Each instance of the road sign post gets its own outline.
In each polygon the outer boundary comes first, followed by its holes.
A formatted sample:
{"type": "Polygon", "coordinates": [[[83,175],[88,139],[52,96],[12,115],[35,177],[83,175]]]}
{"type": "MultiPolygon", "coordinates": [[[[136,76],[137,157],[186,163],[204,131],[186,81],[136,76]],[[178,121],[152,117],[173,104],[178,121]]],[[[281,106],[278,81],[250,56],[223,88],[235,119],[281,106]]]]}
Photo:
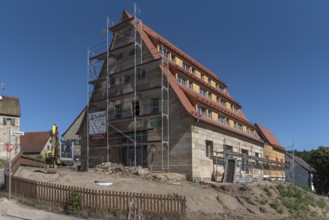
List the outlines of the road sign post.
{"type": "Polygon", "coordinates": [[[11,140],[11,136],[19,136],[24,135],[24,132],[19,131],[15,131],[9,130],[9,141],[6,147],[6,149],[8,153],[8,164],[9,168],[8,185],[9,185],[8,190],[9,191],[8,194],[8,198],[10,201],[11,197],[11,174],[12,176],[11,169],[11,155],[12,147],[11,140]]]}

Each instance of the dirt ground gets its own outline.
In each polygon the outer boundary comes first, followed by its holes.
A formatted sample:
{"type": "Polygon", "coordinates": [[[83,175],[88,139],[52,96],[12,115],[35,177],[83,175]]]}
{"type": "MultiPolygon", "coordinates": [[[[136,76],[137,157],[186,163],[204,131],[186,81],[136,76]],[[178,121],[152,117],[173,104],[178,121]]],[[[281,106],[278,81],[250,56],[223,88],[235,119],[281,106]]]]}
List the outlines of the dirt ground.
{"type": "MultiPolygon", "coordinates": [[[[20,167],[14,176],[22,177],[42,181],[66,185],[71,185],[96,189],[104,189],[108,190],[143,193],[166,194],[176,194],[186,196],[187,202],[187,219],[285,219],[291,215],[286,211],[279,214],[275,209],[273,209],[271,203],[279,194],[271,182],[264,182],[251,184],[247,186],[223,184],[202,185],[186,181],[180,174],[167,174],[151,173],[147,170],[140,168],[126,171],[124,167],[116,167],[110,169],[106,167],[90,170],[86,172],[78,172],[72,168],[59,168],[56,174],[46,174],[43,169],[28,167],[20,167]],[[265,194],[264,189],[270,186],[271,195],[266,199],[266,203],[261,201],[265,194]],[[100,186],[94,181],[102,181],[111,182],[112,186],[100,186]]],[[[329,216],[328,214],[314,208],[313,212],[317,219],[325,219],[329,216]]]]}

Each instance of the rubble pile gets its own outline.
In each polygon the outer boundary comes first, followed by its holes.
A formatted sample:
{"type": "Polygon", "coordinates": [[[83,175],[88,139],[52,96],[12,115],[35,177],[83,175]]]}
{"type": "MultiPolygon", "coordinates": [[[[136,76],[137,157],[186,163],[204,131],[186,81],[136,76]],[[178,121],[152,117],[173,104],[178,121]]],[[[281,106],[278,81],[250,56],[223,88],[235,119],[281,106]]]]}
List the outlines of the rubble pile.
{"type": "Polygon", "coordinates": [[[154,173],[150,172],[148,168],[144,168],[140,166],[133,167],[123,166],[125,165],[110,162],[106,162],[98,165],[94,168],[92,168],[88,169],[88,172],[102,172],[109,175],[117,175],[131,177],[140,177],[140,178],[154,181],[163,182],[174,182],[172,183],[182,182],[186,181],[186,176],[182,174],[174,173],[167,173],[163,172],[159,173],[154,173]]]}

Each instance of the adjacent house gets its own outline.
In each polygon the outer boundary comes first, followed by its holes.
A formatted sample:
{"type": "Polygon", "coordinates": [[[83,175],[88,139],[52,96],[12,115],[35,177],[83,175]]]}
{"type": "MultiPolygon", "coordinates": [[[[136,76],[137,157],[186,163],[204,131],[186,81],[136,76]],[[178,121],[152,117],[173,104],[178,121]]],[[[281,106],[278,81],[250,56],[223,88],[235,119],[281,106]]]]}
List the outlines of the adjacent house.
{"type": "Polygon", "coordinates": [[[44,158],[45,154],[46,151],[52,149],[51,136],[50,131],[44,131],[42,132],[25,132],[24,136],[20,136],[21,148],[22,153],[26,155],[31,155],[40,158],[44,158]]]}
{"type": "Polygon", "coordinates": [[[69,157],[73,152],[73,156],[75,160],[79,160],[79,159],[81,155],[81,147],[80,143],[81,138],[80,137],[77,133],[81,125],[81,123],[86,113],[86,108],[84,108],[79,114],[77,117],[68,128],[61,136],[62,136],[61,147],[61,157],[69,157]]]}
{"type": "Polygon", "coordinates": [[[16,97],[4,96],[0,96],[0,158],[5,159],[7,158],[6,146],[9,142],[13,145],[13,149],[11,155],[13,157],[15,157],[20,151],[20,138],[17,136],[13,136],[9,135],[10,131],[20,131],[20,117],[21,115],[19,99],[16,97]]]}
{"type": "Polygon", "coordinates": [[[215,176],[224,178],[224,174],[230,176],[230,181],[248,175],[252,178],[259,178],[263,175],[261,167],[245,167],[240,155],[257,158],[263,155],[264,141],[256,131],[256,126],[250,122],[243,112],[242,107],[231,95],[227,86],[217,75],[147,26],[124,10],[119,24],[109,28],[114,36],[109,49],[102,53],[90,52],[89,63],[93,74],[97,70],[98,78],[89,81],[92,88],[90,99],[86,111],[86,115],[78,132],[81,136],[82,146],[82,165],[85,169],[106,161],[122,163],[128,166],[141,165],[156,171],[168,171],[186,174],[189,179],[210,179],[215,176]],[[235,155],[224,157],[225,151],[235,153],[235,155]]]}
{"type": "Polygon", "coordinates": [[[264,164],[264,178],[271,179],[284,180],[285,178],[285,150],[284,148],[269,129],[257,123],[256,122],[255,126],[259,135],[261,136],[264,141],[265,142],[263,152],[263,156],[266,160],[264,164]]]}
{"type": "Polygon", "coordinates": [[[295,156],[289,153],[285,153],[285,158],[287,162],[289,168],[287,173],[286,174],[286,181],[288,182],[292,182],[299,186],[306,187],[313,191],[314,191],[313,178],[313,174],[315,170],[306,162],[301,158],[297,156],[295,156]]]}

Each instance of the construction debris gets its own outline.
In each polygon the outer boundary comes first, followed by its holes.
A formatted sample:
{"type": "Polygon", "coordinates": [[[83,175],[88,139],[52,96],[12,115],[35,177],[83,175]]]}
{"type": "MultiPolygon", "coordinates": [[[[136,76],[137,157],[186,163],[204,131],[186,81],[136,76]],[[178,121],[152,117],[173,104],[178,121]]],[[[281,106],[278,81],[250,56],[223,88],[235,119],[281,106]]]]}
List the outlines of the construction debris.
{"type": "Polygon", "coordinates": [[[132,167],[128,167],[121,164],[107,162],[98,165],[94,168],[92,168],[88,169],[88,172],[102,172],[109,175],[117,175],[130,177],[137,176],[147,180],[162,182],[168,182],[177,183],[186,181],[186,176],[182,174],[174,173],[167,173],[163,172],[159,173],[154,173],[150,172],[148,168],[144,168],[140,166],[132,167]]]}

